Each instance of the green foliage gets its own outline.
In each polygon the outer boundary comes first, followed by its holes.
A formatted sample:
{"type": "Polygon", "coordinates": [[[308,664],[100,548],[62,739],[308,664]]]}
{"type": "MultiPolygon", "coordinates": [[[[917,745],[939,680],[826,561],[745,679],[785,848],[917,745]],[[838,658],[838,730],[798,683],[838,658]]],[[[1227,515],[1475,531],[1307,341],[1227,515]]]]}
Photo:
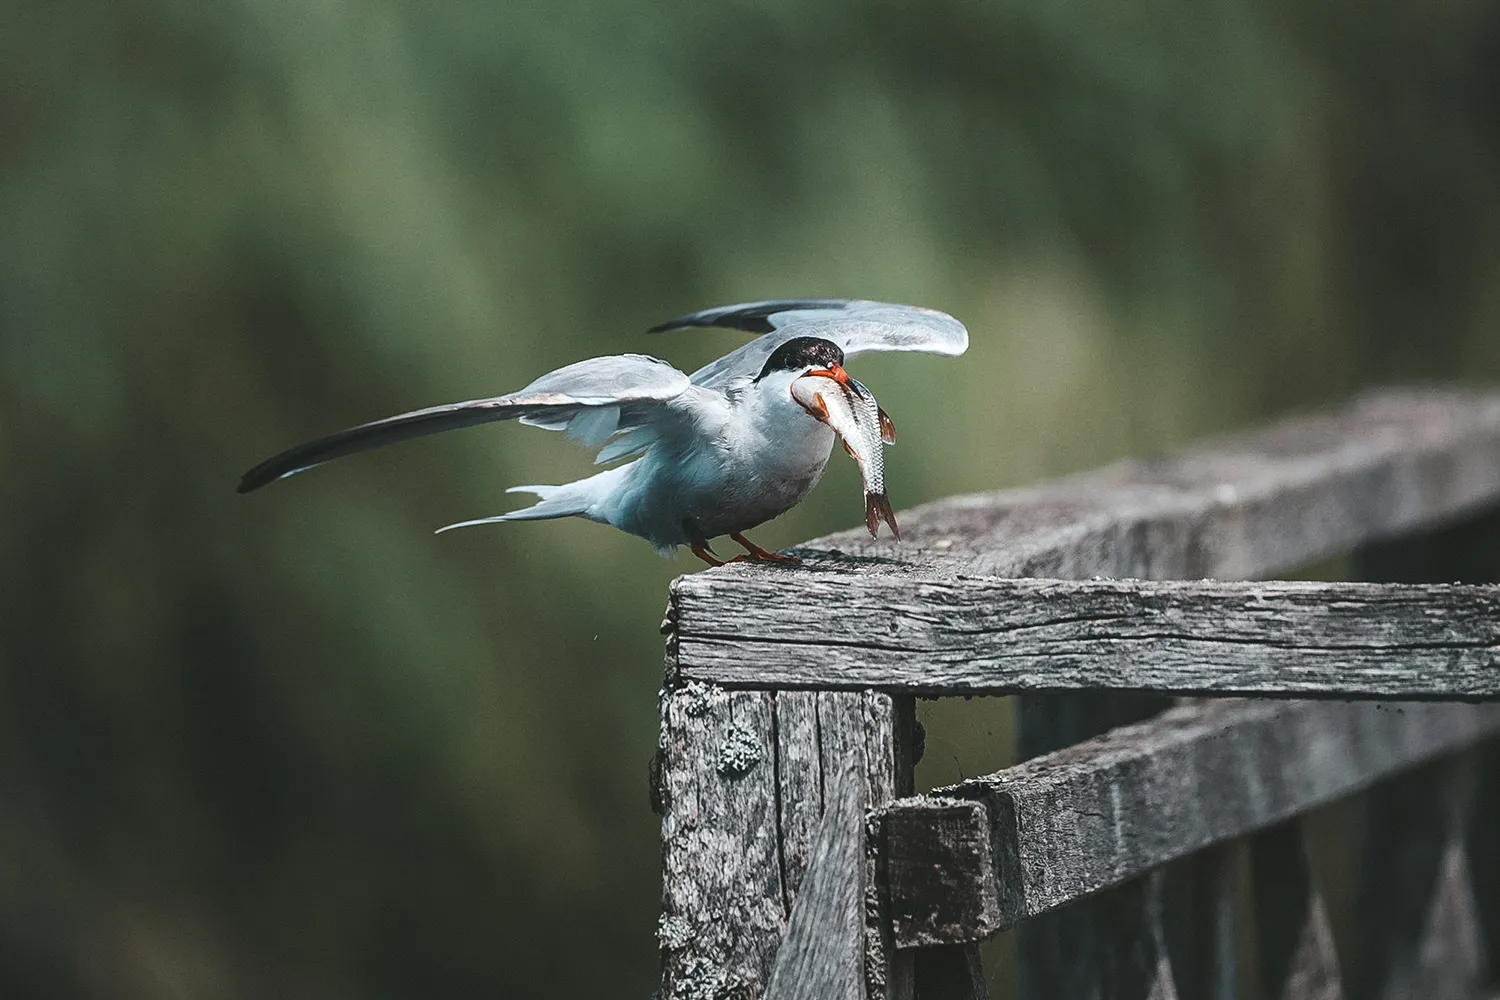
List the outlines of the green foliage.
{"type": "MultiPolygon", "coordinates": [[[[764,296],[851,295],[935,305],[967,321],[975,343],[967,359],[872,359],[858,370],[902,428],[888,474],[896,504],[1031,481],[1353,392],[1371,381],[1500,375],[1499,12],[1475,0],[1407,8],[1234,2],[894,3],[553,4],[128,0],[17,1],[0,9],[0,577],[0,857],[0,993],[32,997],[646,996],[653,985],[657,829],[645,802],[666,581],[694,564],[658,560],[644,543],[583,523],[508,525],[432,537],[435,526],[505,509],[504,486],[575,478],[589,457],[538,431],[494,426],[346,461],[246,498],[232,493],[237,473],[282,446],[401,409],[504,391],[588,354],[644,350],[692,367],[734,344],[731,334],[692,331],[650,341],[639,330],[684,310],[764,296]]],[[[779,546],[860,520],[853,465],[840,462],[811,502],[756,537],[779,546]]]]}

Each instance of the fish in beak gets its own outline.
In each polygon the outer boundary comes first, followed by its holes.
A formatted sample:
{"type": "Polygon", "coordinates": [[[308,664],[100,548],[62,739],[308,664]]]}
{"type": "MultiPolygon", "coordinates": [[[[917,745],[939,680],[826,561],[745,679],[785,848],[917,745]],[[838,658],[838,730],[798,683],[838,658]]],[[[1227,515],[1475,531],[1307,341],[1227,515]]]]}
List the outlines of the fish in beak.
{"type": "Polygon", "coordinates": [[[792,397],[810,414],[833,429],[841,439],[847,453],[856,460],[861,470],[866,500],[866,524],[873,538],[877,536],[879,521],[884,520],[896,538],[901,537],[892,507],[885,493],[883,461],[883,446],[895,440],[895,427],[866,387],[848,375],[840,365],[832,365],[827,368],[810,370],[791,384],[792,397]]]}

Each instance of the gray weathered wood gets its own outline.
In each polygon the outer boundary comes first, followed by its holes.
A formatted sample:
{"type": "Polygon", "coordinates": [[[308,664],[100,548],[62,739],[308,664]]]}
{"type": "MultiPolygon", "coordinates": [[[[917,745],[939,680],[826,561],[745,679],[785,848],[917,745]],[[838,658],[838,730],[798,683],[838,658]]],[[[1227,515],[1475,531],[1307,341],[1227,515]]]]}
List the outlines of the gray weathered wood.
{"type": "MultiPolygon", "coordinates": [[[[1254,578],[1477,509],[1500,498],[1500,396],[1471,393],[1398,393],[1365,399],[1340,411],[1291,421],[1154,461],[1125,463],[1035,489],[943,501],[902,515],[907,542],[898,548],[848,532],[805,547],[802,570],[741,566],[704,573],[694,580],[782,580],[781,598],[793,604],[809,600],[797,580],[845,576],[857,580],[905,579],[910,585],[950,582],[966,577],[1254,578]]],[[[875,694],[776,695],[769,690],[729,692],[685,682],[696,655],[678,597],[691,581],[677,583],[668,623],[670,631],[659,788],[663,811],[664,997],[745,1000],[759,996],[800,884],[823,810],[822,697],[835,698],[835,717],[860,719],[856,698],[898,700],[875,694]],[[818,746],[814,753],[794,733],[811,719],[818,746]],[[785,732],[777,722],[780,698],[786,698],[785,732]]],[[[1117,982],[1169,990],[1170,976],[1134,977],[1123,970],[1164,968],[1158,875],[1122,883],[1128,873],[1111,870],[1107,884],[1121,887],[1098,898],[1120,908],[1123,923],[1151,933],[1122,936],[1099,955],[1105,967],[1122,969],[1117,982]]],[[[867,891],[864,965],[869,993],[905,1000],[913,989],[909,964],[882,934],[888,897],[867,891]]],[[[902,764],[893,734],[886,780],[877,761],[867,804],[880,805],[882,783],[898,793],[902,764]]],[[[1351,748],[1335,742],[1333,754],[1355,762],[1332,769],[1347,776],[1381,755],[1363,744],[1351,748]]],[[[887,844],[870,843],[863,878],[872,885],[874,867],[891,863],[887,844]]],[[[751,597],[730,587],[717,597],[746,607],[751,597]]],[[[1349,730],[1376,741],[1387,736],[1377,725],[1349,730]]],[[[1268,784],[1302,787],[1301,775],[1284,775],[1268,784]]],[[[1192,800],[1178,797],[1173,822],[1182,820],[1192,800]]],[[[1136,863],[1153,851],[1116,852],[1136,863]]],[[[1323,745],[1303,744],[1300,752],[1326,753],[1323,745]]],[[[1138,995],[1134,986],[1109,995],[1138,995]]],[[[1174,851],[1183,838],[1166,838],[1174,851]]]]}
{"type": "Polygon", "coordinates": [[[881,811],[879,833],[888,844],[924,843],[932,848],[920,854],[898,853],[888,859],[885,875],[887,882],[901,887],[900,899],[892,902],[890,917],[896,940],[908,945],[914,942],[962,941],[970,928],[1000,929],[1002,923],[998,887],[1002,876],[995,871],[995,854],[991,840],[989,811],[982,801],[925,797],[919,800],[906,800],[881,811]],[[935,899],[944,900],[942,907],[913,908],[912,904],[935,899]]]}
{"type": "Polygon", "coordinates": [[[1078,900],[1050,916],[1063,917],[1071,911],[1084,913],[1084,919],[1068,933],[1027,940],[1038,947],[1067,947],[1068,951],[1033,964],[1030,953],[1021,955],[1021,995],[1032,1000],[1177,1000],[1178,994],[1163,925],[1162,901],[1164,872],[1156,871],[1127,881],[1093,898],[1078,900]]]}
{"type": "MultiPolygon", "coordinates": [[[[857,693],[817,692],[817,713],[819,757],[825,791],[834,775],[853,774],[860,807],[867,811],[881,806],[899,795],[911,794],[914,767],[911,752],[911,737],[915,714],[912,700],[866,690],[857,693]]],[[[867,849],[864,826],[860,826],[857,849],[863,859],[860,888],[864,919],[844,928],[847,946],[862,954],[866,996],[874,1000],[910,1000],[913,985],[910,960],[895,953],[884,896],[876,891],[878,866],[883,863],[877,851],[867,849]]],[[[797,804],[783,797],[782,810],[795,808],[797,804]]]]}
{"type": "Polygon", "coordinates": [[[1343,994],[1340,966],[1324,900],[1310,869],[1301,821],[1289,820],[1257,833],[1251,840],[1252,889],[1262,994],[1269,1000],[1341,1000],[1343,994]]]}
{"type": "Polygon", "coordinates": [[[1238,913],[1236,884],[1243,842],[1236,840],[1212,846],[1164,866],[1163,924],[1168,951],[1180,1000],[1233,1000],[1238,994],[1239,957],[1238,952],[1238,913]]]}
{"type": "Polygon", "coordinates": [[[862,1000],[865,994],[860,930],[864,927],[863,896],[865,853],[863,845],[864,814],[860,806],[861,778],[852,767],[831,774],[825,806],[797,897],[790,913],[787,932],[778,949],[764,1000],[862,1000]]]}
{"type": "MultiPolygon", "coordinates": [[[[1467,819],[1473,805],[1480,753],[1472,752],[1449,758],[1377,786],[1368,797],[1358,916],[1361,933],[1357,997],[1367,1000],[1460,1000],[1480,996],[1488,972],[1488,959],[1474,891],[1466,837],[1467,819]]],[[[1493,852],[1497,839],[1492,835],[1483,846],[1493,852]]]]}
{"type": "Polygon", "coordinates": [[[775,746],[771,695],[767,692],[729,692],[706,685],[688,684],[663,691],[660,766],[662,822],[663,906],[659,930],[663,961],[664,1000],[754,1000],[760,996],[787,918],[778,849],[775,746]]]}
{"type": "MultiPolygon", "coordinates": [[[[1048,577],[1083,581],[1095,576],[1169,579],[1262,577],[1377,539],[1444,521],[1500,501],[1500,394],[1417,392],[1371,396],[1335,412],[1302,417],[1184,451],[1167,459],[1126,462],[1036,488],[955,498],[902,513],[904,541],[898,545],[845,533],[812,542],[799,551],[805,564],[796,570],[738,564],[674,581],[670,669],[748,684],[866,683],[838,673],[857,664],[876,678],[868,683],[920,690],[962,690],[967,682],[896,675],[889,661],[944,657],[944,645],[912,650],[888,639],[906,629],[912,641],[941,639],[959,617],[968,578],[1048,577]],[[841,613],[807,622],[809,610],[826,610],[832,600],[841,613]],[[886,615],[893,593],[900,599],[898,615],[886,615]],[[776,632],[780,641],[766,641],[768,627],[789,625],[776,632]],[[924,604],[910,605],[925,584],[924,604]]],[[[1051,672],[1000,680],[1005,689],[1039,689],[1051,672]]]]}
{"type": "Polygon", "coordinates": [[[840,780],[851,783],[861,817],[854,842],[835,845],[841,851],[853,850],[859,859],[859,912],[837,938],[824,935],[818,949],[823,958],[841,953],[861,971],[861,989],[847,997],[826,993],[827,1000],[863,1000],[866,973],[895,1000],[908,1000],[910,988],[909,963],[899,958],[882,938],[884,914],[866,914],[872,877],[864,845],[863,810],[912,791],[909,733],[914,713],[910,700],[875,692],[742,692],[689,682],[665,689],[658,787],[663,815],[663,909],[660,930],[663,953],[663,997],[751,1000],[762,995],[820,829],[827,795],[840,780]]]}
{"type": "MultiPolygon", "coordinates": [[[[1207,846],[1241,836],[1360,789],[1382,777],[1471,745],[1500,730],[1500,706],[1426,703],[1386,704],[1221,700],[1185,704],[1156,719],[937,793],[892,803],[887,813],[925,810],[951,817],[944,827],[912,820],[886,828],[912,831],[911,839],[886,842],[893,912],[915,914],[897,945],[914,946],[975,941],[998,929],[1116,884],[1207,846]],[[901,873],[920,869],[926,856],[963,857],[962,852],[930,842],[931,832],[953,837],[953,797],[984,802],[995,851],[993,888],[969,890],[995,893],[999,920],[968,897],[926,892],[930,882],[903,883],[901,873]],[[971,926],[964,926],[969,914],[981,914],[971,926]],[[940,938],[929,928],[944,928],[940,938]]],[[[989,875],[978,865],[969,873],[951,872],[951,885],[977,884],[989,875]]],[[[964,830],[963,839],[978,839],[978,830],[964,830]]]]}
{"type": "MultiPolygon", "coordinates": [[[[1159,579],[1213,577],[1245,580],[1283,571],[1370,541],[1412,531],[1500,501],[1500,392],[1383,391],[1334,410],[1294,417],[1260,429],[1218,438],[1162,458],[1126,461],[1036,487],[950,498],[901,512],[901,543],[852,530],[813,540],[797,550],[809,567],[825,572],[946,579],[962,576],[1089,578],[1097,575],[1159,579]]],[[[749,578],[767,573],[792,581],[807,571],[738,564],[710,572],[715,577],[749,578]]]]}
{"type": "Polygon", "coordinates": [[[731,580],[704,573],[677,586],[679,668],[683,677],[741,686],[875,687],[928,694],[1121,689],[1152,692],[1449,699],[1500,697],[1500,586],[1296,582],[981,580],[929,582],[810,573],[790,585],[780,575],[731,580]]]}
{"type": "Polygon", "coordinates": [[[776,725],[778,806],[781,841],[781,863],[788,911],[793,906],[824,810],[824,775],[819,737],[818,696],[817,691],[787,691],[774,693],[773,700],[776,725]]]}
{"type": "MultiPolygon", "coordinates": [[[[1500,956],[1500,937],[1493,920],[1500,898],[1495,805],[1488,795],[1500,790],[1500,743],[1491,740],[1488,745],[1377,786],[1365,799],[1365,834],[1358,908],[1359,950],[1355,996],[1362,998],[1445,998],[1478,995],[1487,971],[1500,956]],[[1488,935],[1483,928],[1488,913],[1491,924],[1488,935]]],[[[1394,541],[1364,546],[1355,555],[1355,570],[1364,579],[1409,583],[1458,580],[1473,583],[1500,581],[1500,509],[1394,541]]]]}
{"type": "MultiPolygon", "coordinates": [[[[1170,926],[1165,920],[1161,884],[1155,884],[1149,896],[1142,896],[1139,884],[1116,887],[1034,917],[1017,928],[1018,978],[1025,996],[1043,998],[1114,996],[1123,956],[1146,954],[1157,956],[1142,967],[1153,969],[1170,960],[1170,946],[1158,956],[1170,926]]],[[[1055,695],[1038,695],[1019,698],[1017,746],[1021,762],[1072,746],[1116,728],[1150,719],[1171,707],[1171,699],[1160,695],[1092,691],[1055,695]]],[[[1133,975],[1125,981],[1139,985],[1156,981],[1133,975]]],[[[1003,880],[1015,883],[1020,871],[1000,873],[1003,880]]]]}

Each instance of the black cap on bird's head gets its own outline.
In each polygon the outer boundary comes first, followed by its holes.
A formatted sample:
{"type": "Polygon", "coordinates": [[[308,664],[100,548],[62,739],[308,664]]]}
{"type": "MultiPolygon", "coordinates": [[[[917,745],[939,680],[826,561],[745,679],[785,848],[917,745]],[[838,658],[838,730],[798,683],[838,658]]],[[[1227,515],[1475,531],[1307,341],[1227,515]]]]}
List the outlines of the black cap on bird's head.
{"type": "Polygon", "coordinates": [[[808,369],[840,370],[844,360],[844,353],[838,345],[826,339],[805,336],[793,338],[780,345],[767,360],[756,380],[763,378],[774,372],[785,371],[803,372],[808,369]]]}

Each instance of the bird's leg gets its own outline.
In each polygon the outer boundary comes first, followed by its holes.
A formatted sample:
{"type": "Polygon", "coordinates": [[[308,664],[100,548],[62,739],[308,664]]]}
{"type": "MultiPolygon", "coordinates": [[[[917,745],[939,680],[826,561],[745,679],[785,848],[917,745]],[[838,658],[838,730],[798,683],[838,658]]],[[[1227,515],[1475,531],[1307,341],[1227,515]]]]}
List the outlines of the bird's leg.
{"type": "Polygon", "coordinates": [[[718,567],[724,565],[724,561],[716,558],[709,548],[707,542],[701,541],[695,541],[690,544],[690,551],[695,555],[712,567],[718,567]]]}
{"type": "Polygon", "coordinates": [[[766,550],[748,539],[744,534],[736,532],[729,535],[732,539],[747,550],[749,560],[756,561],[773,562],[785,564],[797,564],[801,561],[795,557],[766,550]]]}

